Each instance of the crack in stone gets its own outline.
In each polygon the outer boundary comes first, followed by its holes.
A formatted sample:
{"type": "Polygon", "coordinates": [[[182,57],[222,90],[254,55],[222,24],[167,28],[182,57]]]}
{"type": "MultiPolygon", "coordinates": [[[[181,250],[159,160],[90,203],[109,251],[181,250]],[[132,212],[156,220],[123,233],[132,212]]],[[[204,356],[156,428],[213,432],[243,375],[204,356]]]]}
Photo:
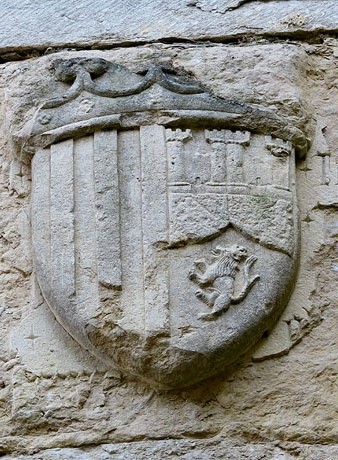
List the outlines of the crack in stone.
{"type": "MultiPolygon", "coordinates": [[[[276,33],[263,33],[257,34],[252,32],[255,28],[248,28],[248,33],[239,33],[235,35],[215,37],[214,36],[200,37],[193,37],[189,39],[182,37],[166,37],[156,40],[148,40],[119,42],[113,43],[102,42],[102,44],[95,42],[89,42],[74,44],[65,43],[52,46],[41,46],[13,47],[0,50],[0,65],[9,62],[23,61],[29,59],[36,59],[45,55],[59,53],[70,50],[75,51],[109,50],[119,48],[141,47],[159,44],[177,46],[199,46],[206,43],[211,46],[215,44],[230,44],[234,46],[243,46],[243,40],[252,44],[258,44],[284,43],[293,39],[293,44],[323,44],[325,37],[336,38],[338,32],[338,28],[333,30],[325,30],[319,29],[315,31],[292,31],[276,33]]],[[[247,1],[257,1],[255,0],[244,0],[247,1]]],[[[270,0],[260,0],[263,1],[272,1],[270,0]]]]}
{"type": "Polygon", "coordinates": [[[254,2],[260,1],[261,3],[265,3],[273,1],[278,1],[276,2],[285,1],[289,0],[227,0],[220,2],[219,0],[215,0],[212,2],[204,0],[197,1],[193,0],[187,3],[187,6],[195,7],[202,11],[208,12],[212,12],[221,14],[225,14],[226,12],[235,10],[247,4],[254,2]]]}

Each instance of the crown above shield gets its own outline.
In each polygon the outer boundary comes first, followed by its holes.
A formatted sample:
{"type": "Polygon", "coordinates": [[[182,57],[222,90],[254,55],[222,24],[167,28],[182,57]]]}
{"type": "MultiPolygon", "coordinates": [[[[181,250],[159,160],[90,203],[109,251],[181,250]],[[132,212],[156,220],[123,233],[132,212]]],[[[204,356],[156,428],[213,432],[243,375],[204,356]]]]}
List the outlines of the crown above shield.
{"type": "Polygon", "coordinates": [[[212,94],[200,83],[160,66],[155,66],[140,74],[133,73],[124,67],[101,59],[76,58],[54,61],[53,70],[65,92],[42,103],[31,120],[22,129],[18,137],[24,148],[34,150],[32,165],[32,234],[36,275],[45,300],[58,320],[71,336],[90,352],[110,366],[155,385],[167,388],[187,386],[218,373],[249,351],[273,326],[289,299],[295,282],[299,248],[298,212],[295,187],[295,159],[306,154],[307,141],[302,131],[269,109],[257,105],[225,100],[212,94]]]}

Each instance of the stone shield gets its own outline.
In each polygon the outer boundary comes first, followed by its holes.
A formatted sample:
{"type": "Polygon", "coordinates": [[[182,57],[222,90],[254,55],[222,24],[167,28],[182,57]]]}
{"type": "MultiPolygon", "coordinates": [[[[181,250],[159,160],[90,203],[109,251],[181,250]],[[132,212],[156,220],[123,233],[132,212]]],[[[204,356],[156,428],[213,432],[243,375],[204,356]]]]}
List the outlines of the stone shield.
{"type": "Polygon", "coordinates": [[[303,155],[306,145],[302,133],[268,110],[261,107],[223,100],[212,95],[199,84],[157,67],[151,69],[144,75],[133,74],[123,67],[98,59],[72,59],[55,63],[56,77],[71,85],[67,93],[45,102],[38,110],[34,119],[21,131],[21,141],[36,148],[32,163],[32,203],[31,212],[35,270],[44,298],[60,323],[80,344],[109,365],[156,385],[171,388],[186,386],[220,372],[249,350],[273,325],[288,301],[295,281],[299,246],[298,217],[295,187],[295,155],[303,155]]]}

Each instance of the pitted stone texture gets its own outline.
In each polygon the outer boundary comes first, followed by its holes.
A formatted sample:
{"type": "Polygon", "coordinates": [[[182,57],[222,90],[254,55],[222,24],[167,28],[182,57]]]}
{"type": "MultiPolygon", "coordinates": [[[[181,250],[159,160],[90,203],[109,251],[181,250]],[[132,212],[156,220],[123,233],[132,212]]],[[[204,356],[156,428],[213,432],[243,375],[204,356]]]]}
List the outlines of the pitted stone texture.
{"type": "Polygon", "coordinates": [[[1,52],[20,50],[27,48],[45,48],[49,47],[95,45],[101,48],[110,44],[145,42],[164,40],[226,38],[251,35],[305,33],[320,30],[337,31],[338,6],[335,0],[312,0],[224,1],[220,0],[206,1],[177,0],[169,2],[143,0],[138,2],[137,9],[133,2],[103,0],[94,5],[90,0],[75,1],[63,0],[49,2],[26,0],[23,7],[21,0],[3,0],[2,5],[2,15],[4,19],[0,34],[1,52]]]}
{"type": "Polygon", "coordinates": [[[165,440],[115,444],[104,444],[95,448],[70,448],[50,449],[31,455],[3,456],[3,460],[48,460],[94,460],[175,460],[179,458],[185,460],[259,460],[267,458],[271,460],[333,460],[338,457],[338,446],[308,446],[295,443],[285,443],[281,446],[270,443],[246,443],[240,440],[234,441],[217,438],[213,440],[165,440]]]}

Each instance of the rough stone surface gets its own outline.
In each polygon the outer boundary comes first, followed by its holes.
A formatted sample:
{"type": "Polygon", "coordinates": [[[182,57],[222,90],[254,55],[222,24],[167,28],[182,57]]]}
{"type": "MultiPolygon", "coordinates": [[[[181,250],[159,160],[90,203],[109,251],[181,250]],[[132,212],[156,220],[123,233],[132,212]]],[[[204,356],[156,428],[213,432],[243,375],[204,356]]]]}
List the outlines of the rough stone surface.
{"type": "MultiPolygon", "coordinates": [[[[32,57],[22,62],[10,62],[1,65],[0,82],[0,205],[1,209],[0,228],[0,451],[4,458],[20,459],[127,458],[286,459],[335,460],[338,456],[337,392],[338,356],[337,328],[338,324],[337,195],[338,171],[337,165],[338,41],[333,37],[319,36],[319,29],[331,30],[322,20],[336,22],[336,15],[323,7],[326,2],[309,2],[301,1],[259,2],[196,2],[196,8],[208,17],[217,15],[217,21],[224,21],[224,16],[257,7],[261,22],[267,22],[260,12],[276,5],[286,13],[287,9],[306,5],[316,42],[307,42],[303,36],[292,36],[293,26],[288,29],[293,42],[273,44],[274,38],[230,45],[210,43],[181,43],[140,45],[106,51],[84,50],[80,52],[62,51],[40,58],[32,57]],[[60,326],[44,302],[33,274],[30,221],[31,164],[10,137],[17,135],[13,127],[24,125],[36,111],[34,105],[60,91],[60,82],[55,79],[49,65],[54,58],[68,59],[81,56],[87,58],[99,57],[126,66],[134,72],[142,72],[154,63],[177,68],[191,78],[204,83],[217,96],[265,106],[277,112],[303,131],[312,141],[306,160],[296,162],[296,178],[302,246],[295,289],[288,305],[276,327],[256,348],[220,376],[183,390],[159,391],[106,368],[82,349],[60,326]],[[322,6],[320,15],[312,15],[318,3],[322,6]],[[215,10],[234,8],[224,13],[215,10]]],[[[17,48],[18,55],[6,58],[15,60],[23,48],[17,48]]],[[[86,47],[85,40],[77,45],[86,47]]]]}
{"type": "Polygon", "coordinates": [[[95,4],[89,0],[74,1],[62,0],[54,0],[46,2],[42,0],[2,0],[1,11],[3,20],[0,32],[0,52],[5,53],[11,52],[18,53],[26,49],[45,49],[49,47],[70,46],[80,47],[89,46],[104,47],[123,43],[148,42],[159,40],[170,41],[177,39],[193,40],[226,39],[234,37],[247,37],[251,35],[296,35],[317,34],[323,31],[337,32],[337,24],[338,6],[335,0],[221,0],[177,0],[166,2],[155,0],[146,0],[138,1],[137,8],[134,1],[117,0],[113,2],[109,0],[102,0],[95,4]]]}
{"type": "MultiPolygon", "coordinates": [[[[49,449],[34,455],[20,455],[15,457],[16,460],[60,460],[90,460],[94,459],[101,460],[173,460],[178,458],[186,460],[220,460],[224,459],[231,460],[259,460],[268,458],[270,460],[322,460],[338,458],[338,447],[303,446],[296,443],[261,443],[253,442],[249,444],[238,441],[230,441],[220,437],[213,440],[161,440],[157,441],[114,444],[105,444],[96,448],[82,448],[49,449]]],[[[15,458],[5,455],[2,459],[7,460],[15,458]]]]}

